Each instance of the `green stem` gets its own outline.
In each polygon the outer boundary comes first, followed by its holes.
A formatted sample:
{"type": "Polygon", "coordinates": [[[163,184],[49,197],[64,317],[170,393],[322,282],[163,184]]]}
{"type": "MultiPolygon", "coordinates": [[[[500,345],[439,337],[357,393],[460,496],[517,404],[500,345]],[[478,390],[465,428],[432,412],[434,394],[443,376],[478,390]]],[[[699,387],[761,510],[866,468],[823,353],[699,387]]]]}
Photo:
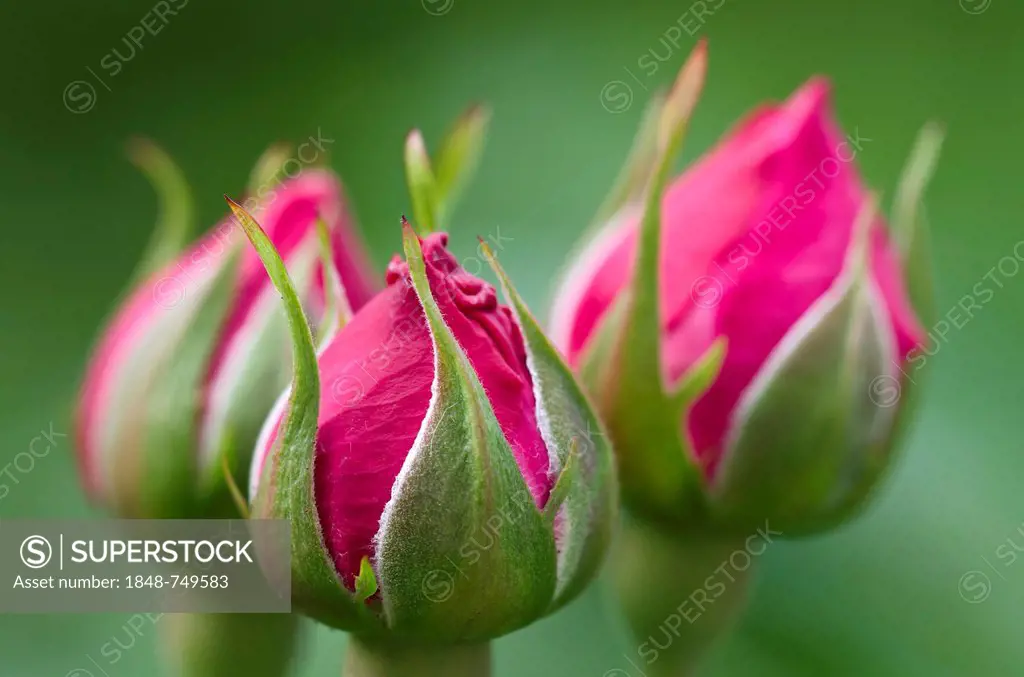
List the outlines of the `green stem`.
{"type": "Polygon", "coordinates": [[[708,649],[729,630],[745,606],[753,562],[768,546],[760,536],[732,538],[677,533],[664,526],[628,516],[624,520],[619,545],[612,550],[613,580],[625,615],[637,644],[635,656],[630,657],[649,677],[681,677],[692,674],[708,649]]]}
{"type": "Polygon", "coordinates": [[[165,614],[160,621],[165,660],[173,667],[170,673],[176,677],[224,677],[228,675],[243,675],[247,677],[281,677],[288,673],[297,645],[300,617],[292,614],[179,614],[165,614]]]}
{"type": "Polygon", "coordinates": [[[383,642],[352,636],[349,641],[344,672],[344,677],[488,677],[490,673],[490,643],[458,645],[412,645],[383,642]]]}

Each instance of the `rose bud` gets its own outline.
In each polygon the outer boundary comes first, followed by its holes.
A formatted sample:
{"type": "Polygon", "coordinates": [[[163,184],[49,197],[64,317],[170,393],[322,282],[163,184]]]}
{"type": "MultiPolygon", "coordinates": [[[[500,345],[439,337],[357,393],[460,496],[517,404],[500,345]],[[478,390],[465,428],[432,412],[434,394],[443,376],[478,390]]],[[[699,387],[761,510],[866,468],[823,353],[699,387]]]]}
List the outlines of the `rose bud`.
{"type": "MultiPolygon", "coordinates": [[[[609,448],[579,386],[483,244],[480,248],[500,277],[509,306],[500,303],[494,287],[464,270],[446,248],[447,234],[437,233],[420,240],[406,224],[404,238],[407,263],[396,257],[388,267],[387,286],[354,316],[317,357],[288,278],[255,222],[236,206],[236,212],[282,293],[291,318],[296,365],[293,387],[268,419],[255,451],[250,487],[255,517],[292,519],[292,605],[322,622],[355,633],[349,661],[395,661],[396,645],[483,643],[538,619],[572,599],[595,573],[609,536],[616,491],[609,448]],[[382,657],[367,648],[383,638],[390,647],[382,657]]],[[[487,661],[474,652],[474,667],[487,661]]]]}
{"type": "MultiPolygon", "coordinates": [[[[827,83],[812,79],[784,103],[756,111],[690,169],[661,190],[670,154],[666,132],[682,127],[699,90],[704,58],[702,46],[688,65],[648,139],[647,151],[634,154],[654,167],[635,166],[606,226],[584,249],[565,277],[552,315],[552,336],[595,398],[617,449],[626,502],[639,513],[683,524],[709,522],[749,530],[769,522],[786,533],[817,530],[848,516],[863,500],[887,464],[904,407],[908,355],[926,336],[916,310],[927,306],[927,285],[916,281],[926,259],[914,209],[923,182],[909,180],[897,203],[903,206],[891,234],[859,178],[854,160],[869,141],[858,132],[844,136],[832,116],[827,83]]],[[[936,144],[930,135],[910,176],[925,174],[936,144]]]]}
{"type": "MultiPolygon", "coordinates": [[[[232,514],[225,468],[243,480],[261,424],[290,378],[286,318],[258,257],[235,232],[232,218],[226,218],[215,229],[172,260],[156,267],[128,293],[99,339],[86,372],[78,406],[76,431],[81,472],[89,495],[121,516],[137,518],[206,517],[232,514]]],[[[352,307],[359,308],[375,291],[363,247],[347,213],[340,183],[326,170],[309,169],[253,200],[273,241],[286,258],[307,309],[314,318],[324,313],[323,275],[318,256],[317,218],[325,220],[333,241],[334,261],[352,307]]],[[[167,209],[181,209],[181,204],[164,202],[167,209]]]]}

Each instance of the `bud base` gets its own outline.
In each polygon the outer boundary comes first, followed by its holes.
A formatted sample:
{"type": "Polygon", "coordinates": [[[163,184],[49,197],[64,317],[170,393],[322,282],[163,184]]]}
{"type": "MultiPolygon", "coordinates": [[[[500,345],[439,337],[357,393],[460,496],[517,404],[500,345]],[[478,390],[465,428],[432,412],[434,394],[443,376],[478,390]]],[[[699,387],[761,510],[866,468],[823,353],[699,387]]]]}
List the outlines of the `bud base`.
{"type": "Polygon", "coordinates": [[[283,677],[288,673],[297,644],[300,617],[293,614],[168,614],[161,626],[164,657],[173,667],[169,674],[185,677],[220,677],[237,674],[249,677],[283,677]]]}
{"type": "Polygon", "coordinates": [[[488,677],[490,673],[490,643],[458,645],[412,645],[371,640],[352,635],[349,640],[344,671],[344,677],[488,677]]]}
{"type": "Polygon", "coordinates": [[[664,526],[626,515],[616,547],[612,549],[612,579],[634,638],[638,643],[636,661],[650,677],[681,677],[692,673],[701,659],[714,642],[728,631],[745,606],[752,564],[745,539],[677,533],[664,526]]]}

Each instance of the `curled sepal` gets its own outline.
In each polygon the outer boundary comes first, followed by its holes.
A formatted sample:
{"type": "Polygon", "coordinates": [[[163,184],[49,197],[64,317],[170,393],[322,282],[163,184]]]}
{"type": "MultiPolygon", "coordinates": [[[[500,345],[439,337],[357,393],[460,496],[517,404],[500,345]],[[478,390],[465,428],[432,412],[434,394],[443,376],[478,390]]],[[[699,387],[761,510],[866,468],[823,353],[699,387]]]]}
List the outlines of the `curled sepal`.
{"type": "Polygon", "coordinates": [[[538,510],[475,371],[445,322],[428,283],[420,242],[406,223],[403,238],[412,282],[425,314],[434,349],[434,377],[426,417],[401,468],[380,521],[376,565],[386,622],[393,635],[442,642],[485,640],[504,634],[544,616],[555,591],[557,565],[552,528],[538,510]]]}
{"type": "Polygon", "coordinates": [[[487,245],[481,241],[482,251],[497,275],[522,332],[537,403],[537,417],[544,442],[557,461],[557,482],[547,507],[549,513],[554,512],[558,555],[558,583],[552,609],[558,608],[576,596],[596,573],[608,545],[616,513],[617,489],[609,440],[584,393],[570,370],[543,332],[487,245]]]}
{"type": "Polygon", "coordinates": [[[811,532],[845,517],[876,479],[887,463],[890,439],[899,403],[878,397],[877,380],[898,377],[894,342],[884,303],[868,268],[867,232],[875,214],[870,205],[859,217],[846,267],[831,288],[807,310],[776,347],[741,399],[734,417],[734,427],[709,490],[714,517],[740,529],[753,528],[767,520],[785,533],[811,532]]]}
{"type": "Polygon", "coordinates": [[[324,543],[314,497],[313,471],[320,396],[320,383],[316,352],[311,331],[295,288],[277,251],[260,226],[245,209],[227,197],[231,209],[265,267],[275,288],[281,294],[292,343],[294,367],[292,384],[287,396],[285,415],[274,445],[266,459],[257,458],[253,460],[260,473],[255,493],[252,497],[254,519],[291,519],[291,569],[293,605],[306,613],[330,625],[351,628],[370,622],[368,614],[339,580],[324,543]]]}
{"type": "Polygon", "coordinates": [[[162,268],[182,252],[191,238],[195,227],[195,209],[189,186],[183,172],[166,152],[151,140],[139,137],[128,143],[128,157],[143,173],[154,187],[158,197],[160,214],[146,251],[133,276],[133,286],[144,278],[162,268]]]}
{"type": "Polygon", "coordinates": [[[645,193],[634,276],[624,296],[606,315],[581,362],[580,372],[589,391],[593,394],[614,439],[627,450],[636,449],[644,453],[618,453],[620,476],[625,501],[637,510],[662,518],[678,520],[690,518],[701,506],[702,474],[680,430],[680,407],[664,382],[660,354],[661,334],[659,288],[662,195],[673,162],[681,146],[689,120],[703,85],[707,59],[704,42],[694,49],[660,108],[657,120],[651,122],[654,148],[645,193]]]}

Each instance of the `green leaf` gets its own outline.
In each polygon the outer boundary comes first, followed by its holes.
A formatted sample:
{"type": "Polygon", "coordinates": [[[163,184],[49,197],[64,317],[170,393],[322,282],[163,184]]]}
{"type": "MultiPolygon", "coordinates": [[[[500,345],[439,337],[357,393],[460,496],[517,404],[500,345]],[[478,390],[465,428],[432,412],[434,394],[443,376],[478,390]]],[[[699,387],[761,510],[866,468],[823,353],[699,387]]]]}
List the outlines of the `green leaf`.
{"type": "Polygon", "coordinates": [[[154,231],[141,261],[133,274],[133,288],[142,280],[168,264],[184,250],[192,237],[195,226],[194,204],[188,184],[183,173],[170,156],[152,141],[144,138],[137,138],[128,144],[128,157],[144,174],[153,186],[158,196],[160,214],[154,231]]]}
{"type": "Polygon", "coordinates": [[[363,605],[357,602],[340,581],[324,542],[315,502],[313,476],[316,438],[320,396],[320,384],[317,357],[310,328],[302,309],[300,300],[283,261],[258,223],[238,204],[226,197],[228,203],[282,298],[292,340],[294,371],[285,417],[275,445],[263,465],[259,488],[253,498],[253,513],[256,518],[281,518],[291,520],[292,568],[292,598],[297,608],[326,624],[344,629],[365,628],[368,616],[363,605]]]}
{"type": "Polygon", "coordinates": [[[407,137],[405,147],[405,164],[407,183],[413,207],[413,214],[421,235],[425,235],[437,231],[437,191],[436,182],[422,135],[419,130],[412,130],[407,137]]]}
{"type": "Polygon", "coordinates": [[[545,335],[488,246],[481,240],[481,250],[497,276],[522,332],[537,401],[537,420],[548,451],[554,454],[558,464],[553,470],[559,474],[545,511],[550,522],[558,512],[562,519],[558,558],[558,585],[551,609],[562,606],[578,594],[594,576],[609,544],[617,506],[618,489],[614,473],[612,451],[605,432],[583,390],[555,348],[545,335]]]}
{"type": "Polygon", "coordinates": [[[419,434],[405,461],[381,519],[376,559],[385,615],[391,633],[420,641],[461,642],[489,640],[528,624],[544,614],[554,594],[557,564],[552,530],[537,507],[474,370],[446,324],[429,285],[419,240],[406,222],[404,226],[404,243],[413,285],[422,306],[434,345],[435,369],[431,401],[419,434]]]}
{"type": "Polygon", "coordinates": [[[481,156],[490,118],[490,112],[486,107],[477,105],[472,107],[462,115],[442,142],[436,157],[436,189],[437,223],[443,226],[447,225],[450,213],[461,195],[464,188],[476,170],[481,156]]]}

